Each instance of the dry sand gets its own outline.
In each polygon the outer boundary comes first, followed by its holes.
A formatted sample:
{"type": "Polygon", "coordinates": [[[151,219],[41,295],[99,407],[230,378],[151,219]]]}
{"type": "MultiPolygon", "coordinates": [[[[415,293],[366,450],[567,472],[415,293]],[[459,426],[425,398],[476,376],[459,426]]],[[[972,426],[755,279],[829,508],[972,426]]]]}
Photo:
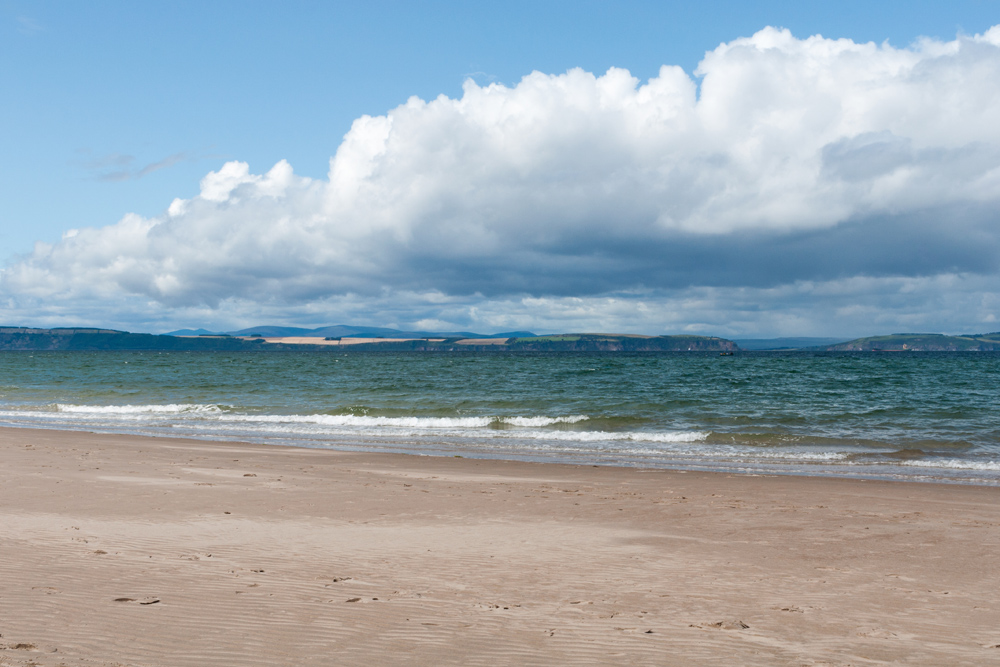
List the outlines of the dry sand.
{"type": "Polygon", "coordinates": [[[0,429],[0,665],[594,665],[1000,665],[1000,488],[787,477],[760,477],[355,453],[36,430],[0,429]]]}

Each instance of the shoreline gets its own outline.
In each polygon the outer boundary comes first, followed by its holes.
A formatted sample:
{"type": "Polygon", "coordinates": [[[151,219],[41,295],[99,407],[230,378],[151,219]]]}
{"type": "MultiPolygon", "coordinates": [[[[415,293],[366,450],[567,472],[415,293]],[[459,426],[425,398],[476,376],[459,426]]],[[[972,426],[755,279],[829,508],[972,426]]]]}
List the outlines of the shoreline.
{"type": "Polygon", "coordinates": [[[889,662],[911,665],[1000,663],[1000,609],[993,599],[1000,579],[1000,489],[988,486],[635,468],[343,451],[228,442],[0,427],[0,549],[0,665],[130,665],[412,664],[658,664],[833,665],[889,662]]]}
{"type": "Polygon", "coordinates": [[[783,464],[770,463],[765,459],[737,463],[724,459],[715,464],[655,462],[639,459],[631,463],[581,458],[575,461],[569,454],[560,460],[557,455],[508,454],[502,451],[481,451],[443,447],[439,449],[421,452],[401,447],[374,448],[363,445],[351,445],[331,440],[329,444],[276,443],[250,440],[231,435],[212,438],[188,434],[156,434],[109,430],[96,430],[93,425],[78,429],[67,428],[63,425],[48,426],[43,424],[2,424],[0,429],[20,429],[160,439],[177,439],[211,443],[225,443],[358,454],[393,455],[440,458],[459,458],[484,461],[503,461],[545,465],[595,466],[619,469],[656,470],[732,475],[792,477],[878,481],[924,484],[938,484],[1000,488],[1000,479],[971,476],[979,471],[975,468],[924,467],[896,465],[895,471],[890,463],[868,463],[851,465],[830,463],[798,462],[783,464]],[[807,466],[814,466],[819,472],[809,472],[807,466]],[[966,476],[953,475],[956,470],[962,471],[966,476]]]}

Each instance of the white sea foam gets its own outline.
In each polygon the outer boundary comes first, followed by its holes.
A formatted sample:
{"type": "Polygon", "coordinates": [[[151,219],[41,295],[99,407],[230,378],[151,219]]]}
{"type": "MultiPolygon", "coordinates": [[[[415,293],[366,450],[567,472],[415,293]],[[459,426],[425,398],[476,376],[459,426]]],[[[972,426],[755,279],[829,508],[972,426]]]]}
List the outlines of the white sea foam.
{"type": "Polygon", "coordinates": [[[334,427],[344,427],[367,428],[391,427],[418,429],[486,428],[495,420],[491,417],[392,417],[353,415],[326,415],[322,414],[302,415],[244,415],[230,414],[221,418],[226,421],[252,423],[297,424],[313,424],[334,427]]]}
{"type": "Polygon", "coordinates": [[[331,434],[337,433],[337,428],[346,428],[352,433],[374,437],[418,437],[432,431],[439,434],[460,437],[585,442],[628,441],[659,443],[703,442],[710,434],[702,431],[650,432],[626,431],[619,432],[591,431],[527,430],[558,424],[574,424],[590,419],[584,415],[558,417],[498,417],[494,416],[453,418],[435,417],[389,417],[346,415],[247,415],[221,414],[217,419],[247,424],[269,424],[272,429],[291,434],[297,432],[299,428],[313,425],[330,429],[331,434]],[[496,429],[487,427],[500,424],[517,427],[513,429],[496,429]]]}
{"type": "Polygon", "coordinates": [[[541,427],[564,423],[571,424],[589,420],[587,415],[575,415],[560,417],[535,416],[531,417],[504,416],[450,417],[397,417],[354,415],[327,415],[323,414],[303,415],[247,415],[227,414],[220,417],[226,421],[269,423],[301,423],[362,428],[391,427],[414,429],[479,429],[501,424],[519,427],[541,427]]]}
{"type": "Polygon", "coordinates": [[[352,435],[376,437],[419,437],[429,432],[456,437],[560,441],[586,443],[625,441],[652,443],[691,443],[704,441],[710,433],[703,431],[651,432],[629,431],[579,431],[537,430],[549,426],[580,423],[590,420],[588,415],[548,416],[399,417],[359,415],[294,414],[286,415],[253,415],[226,412],[215,405],[185,404],[153,405],[118,405],[104,406],[57,404],[58,412],[80,416],[140,418],[144,415],[155,416],[175,416],[182,421],[174,425],[218,431],[203,420],[228,423],[239,431],[241,426],[260,432],[270,432],[317,437],[324,435],[352,435]],[[512,428],[492,428],[497,426],[507,426],[512,428]]]}
{"type": "Polygon", "coordinates": [[[56,410],[61,413],[85,415],[91,414],[108,416],[153,414],[166,415],[216,415],[228,421],[240,422],[311,423],[335,426],[369,427],[386,426],[435,429],[446,428],[483,428],[495,425],[506,425],[525,428],[577,423],[590,419],[585,415],[574,415],[554,417],[542,416],[411,417],[388,417],[384,416],[312,414],[308,415],[252,415],[231,413],[225,414],[219,405],[193,404],[98,405],[56,404],[56,410]]]}
{"type": "MultiPolygon", "coordinates": [[[[438,444],[474,450],[579,455],[648,457],[660,461],[713,461],[719,464],[788,463],[845,465],[855,467],[862,465],[847,451],[757,447],[740,444],[707,443],[710,431],[571,430],[559,426],[581,425],[591,420],[588,415],[534,416],[487,415],[452,417],[292,414],[244,414],[224,405],[184,403],[164,404],[83,405],[62,403],[33,409],[0,411],[0,419],[22,424],[30,423],[92,428],[94,424],[121,424],[120,428],[155,434],[167,429],[195,437],[247,438],[264,442],[326,446],[403,446],[438,444]]],[[[1000,472],[1000,460],[929,459],[898,461],[896,465],[928,470],[1000,472]]]]}
{"type": "Polygon", "coordinates": [[[217,405],[196,404],[134,405],[90,405],[56,404],[57,412],[83,414],[118,415],[163,414],[202,413],[221,413],[222,409],[217,405]]]}
{"type": "Polygon", "coordinates": [[[529,431],[508,434],[499,431],[495,437],[510,437],[562,441],[591,442],[618,441],[626,441],[660,443],[690,443],[704,441],[709,436],[709,432],[697,431],[651,432],[626,431],[620,432],[596,431],[529,431]]]}
{"type": "Polygon", "coordinates": [[[572,415],[563,417],[545,417],[541,416],[531,417],[502,417],[498,418],[501,422],[515,426],[522,427],[538,427],[552,425],[558,423],[563,423],[572,424],[591,419],[585,415],[572,415]]]}
{"type": "Polygon", "coordinates": [[[780,451],[769,450],[748,449],[740,449],[739,454],[747,458],[760,459],[777,459],[795,461],[795,460],[828,462],[826,461],[841,461],[848,457],[848,453],[828,451],[824,452],[780,451]]]}
{"type": "Polygon", "coordinates": [[[1000,471],[1000,461],[983,461],[952,459],[924,459],[920,460],[914,460],[902,461],[901,465],[916,467],[965,470],[1000,471]]]}

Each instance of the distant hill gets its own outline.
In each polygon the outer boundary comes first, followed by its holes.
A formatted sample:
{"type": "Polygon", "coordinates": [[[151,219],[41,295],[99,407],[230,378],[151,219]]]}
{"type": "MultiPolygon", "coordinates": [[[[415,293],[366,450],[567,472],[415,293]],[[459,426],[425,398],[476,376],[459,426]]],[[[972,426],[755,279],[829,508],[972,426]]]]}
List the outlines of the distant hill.
{"type": "Polygon", "coordinates": [[[844,342],[844,338],[804,337],[784,337],[780,338],[756,339],[733,339],[743,350],[789,350],[824,347],[844,342]]]}
{"type": "Polygon", "coordinates": [[[235,331],[230,331],[224,332],[230,335],[241,336],[247,336],[255,334],[272,337],[307,336],[315,336],[322,337],[326,335],[343,335],[341,334],[330,334],[314,333],[320,330],[295,327],[269,326],[257,326],[235,331]]]}
{"type": "Polygon", "coordinates": [[[954,336],[941,334],[907,333],[868,337],[828,346],[826,349],[830,351],[1000,351],[1000,331],[995,333],[960,335],[954,336]]]}
{"type": "Polygon", "coordinates": [[[185,329],[169,332],[163,335],[182,336],[191,336],[215,334],[226,334],[236,336],[248,336],[256,334],[266,337],[356,337],[375,338],[379,337],[390,338],[487,338],[534,336],[534,333],[526,331],[505,332],[490,334],[482,334],[469,332],[407,331],[389,328],[336,325],[312,329],[296,327],[265,325],[251,327],[235,331],[215,332],[202,329],[185,329]]]}
{"type": "Polygon", "coordinates": [[[686,335],[648,336],[621,334],[560,334],[548,336],[516,337],[508,339],[507,346],[511,351],[629,351],[636,352],[685,351],[720,351],[733,352],[740,348],[732,341],[716,337],[686,335]]]}
{"type": "Polygon", "coordinates": [[[539,336],[529,332],[506,332],[488,335],[465,332],[404,331],[386,328],[339,325],[314,329],[270,326],[254,327],[234,332],[218,333],[202,329],[186,329],[160,335],[95,328],[60,328],[0,327],[0,350],[59,350],[294,351],[386,352],[394,351],[447,352],[584,352],[598,351],[651,352],[768,350],[799,349],[839,351],[1000,351],[1000,332],[980,334],[950,335],[930,333],[903,333],[868,337],[822,345],[832,339],[805,337],[730,340],[708,336],[650,336],[629,334],[572,333],[539,336]],[[295,340],[267,342],[265,338],[299,338],[295,340]]]}
{"type": "Polygon", "coordinates": [[[544,336],[508,337],[497,336],[489,340],[457,337],[432,339],[392,340],[347,344],[333,349],[361,352],[378,351],[451,352],[490,352],[494,353],[529,352],[680,352],[684,351],[733,352],[739,349],[732,341],[709,336],[649,336],[622,334],[598,334],[573,333],[544,336]]]}
{"type": "MultiPolygon", "coordinates": [[[[75,350],[224,351],[265,351],[381,352],[404,351],[448,353],[453,352],[626,352],[735,351],[739,349],[733,341],[707,336],[647,336],[623,334],[597,334],[577,333],[546,336],[519,336],[495,335],[491,337],[445,336],[414,337],[392,333],[394,337],[363,335],[327,336],[303,336],[297,329],[298,340],[268,342],[264,337],[239,337],[226,334],[158,335],[99,329],[38,329],[18,327],[0,328],[0,350],[65,351],[75,350]]],[[[373,330],[363,330],[359,333],[370,334],[373,330]]]]}
{"type": "Polygon", "coordinates": [[[93,351],[110,350],[155,351],[253,351],[261,349],[262,342],[224,336],[204,336],[186,337],[125,332],[112,330],[77,328],[55,329],[34,329],[14,327],[0,328],[0,350],[51,351],[93,351]]]}

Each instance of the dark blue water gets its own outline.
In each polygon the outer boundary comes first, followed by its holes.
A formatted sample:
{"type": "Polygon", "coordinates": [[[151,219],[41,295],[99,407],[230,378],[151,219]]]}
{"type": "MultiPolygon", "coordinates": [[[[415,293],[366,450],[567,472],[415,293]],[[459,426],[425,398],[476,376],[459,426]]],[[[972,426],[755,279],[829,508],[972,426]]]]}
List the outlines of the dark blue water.
{"type": "Polygon", "coordinates": [[[463,354],[303,352],[214,353],[0,352],[0,423],[8,425],[239,440],[285,445],[626,465],[1000,483],[1000,353],[741,353],[728,357],[705,353],[463,354]]]}

